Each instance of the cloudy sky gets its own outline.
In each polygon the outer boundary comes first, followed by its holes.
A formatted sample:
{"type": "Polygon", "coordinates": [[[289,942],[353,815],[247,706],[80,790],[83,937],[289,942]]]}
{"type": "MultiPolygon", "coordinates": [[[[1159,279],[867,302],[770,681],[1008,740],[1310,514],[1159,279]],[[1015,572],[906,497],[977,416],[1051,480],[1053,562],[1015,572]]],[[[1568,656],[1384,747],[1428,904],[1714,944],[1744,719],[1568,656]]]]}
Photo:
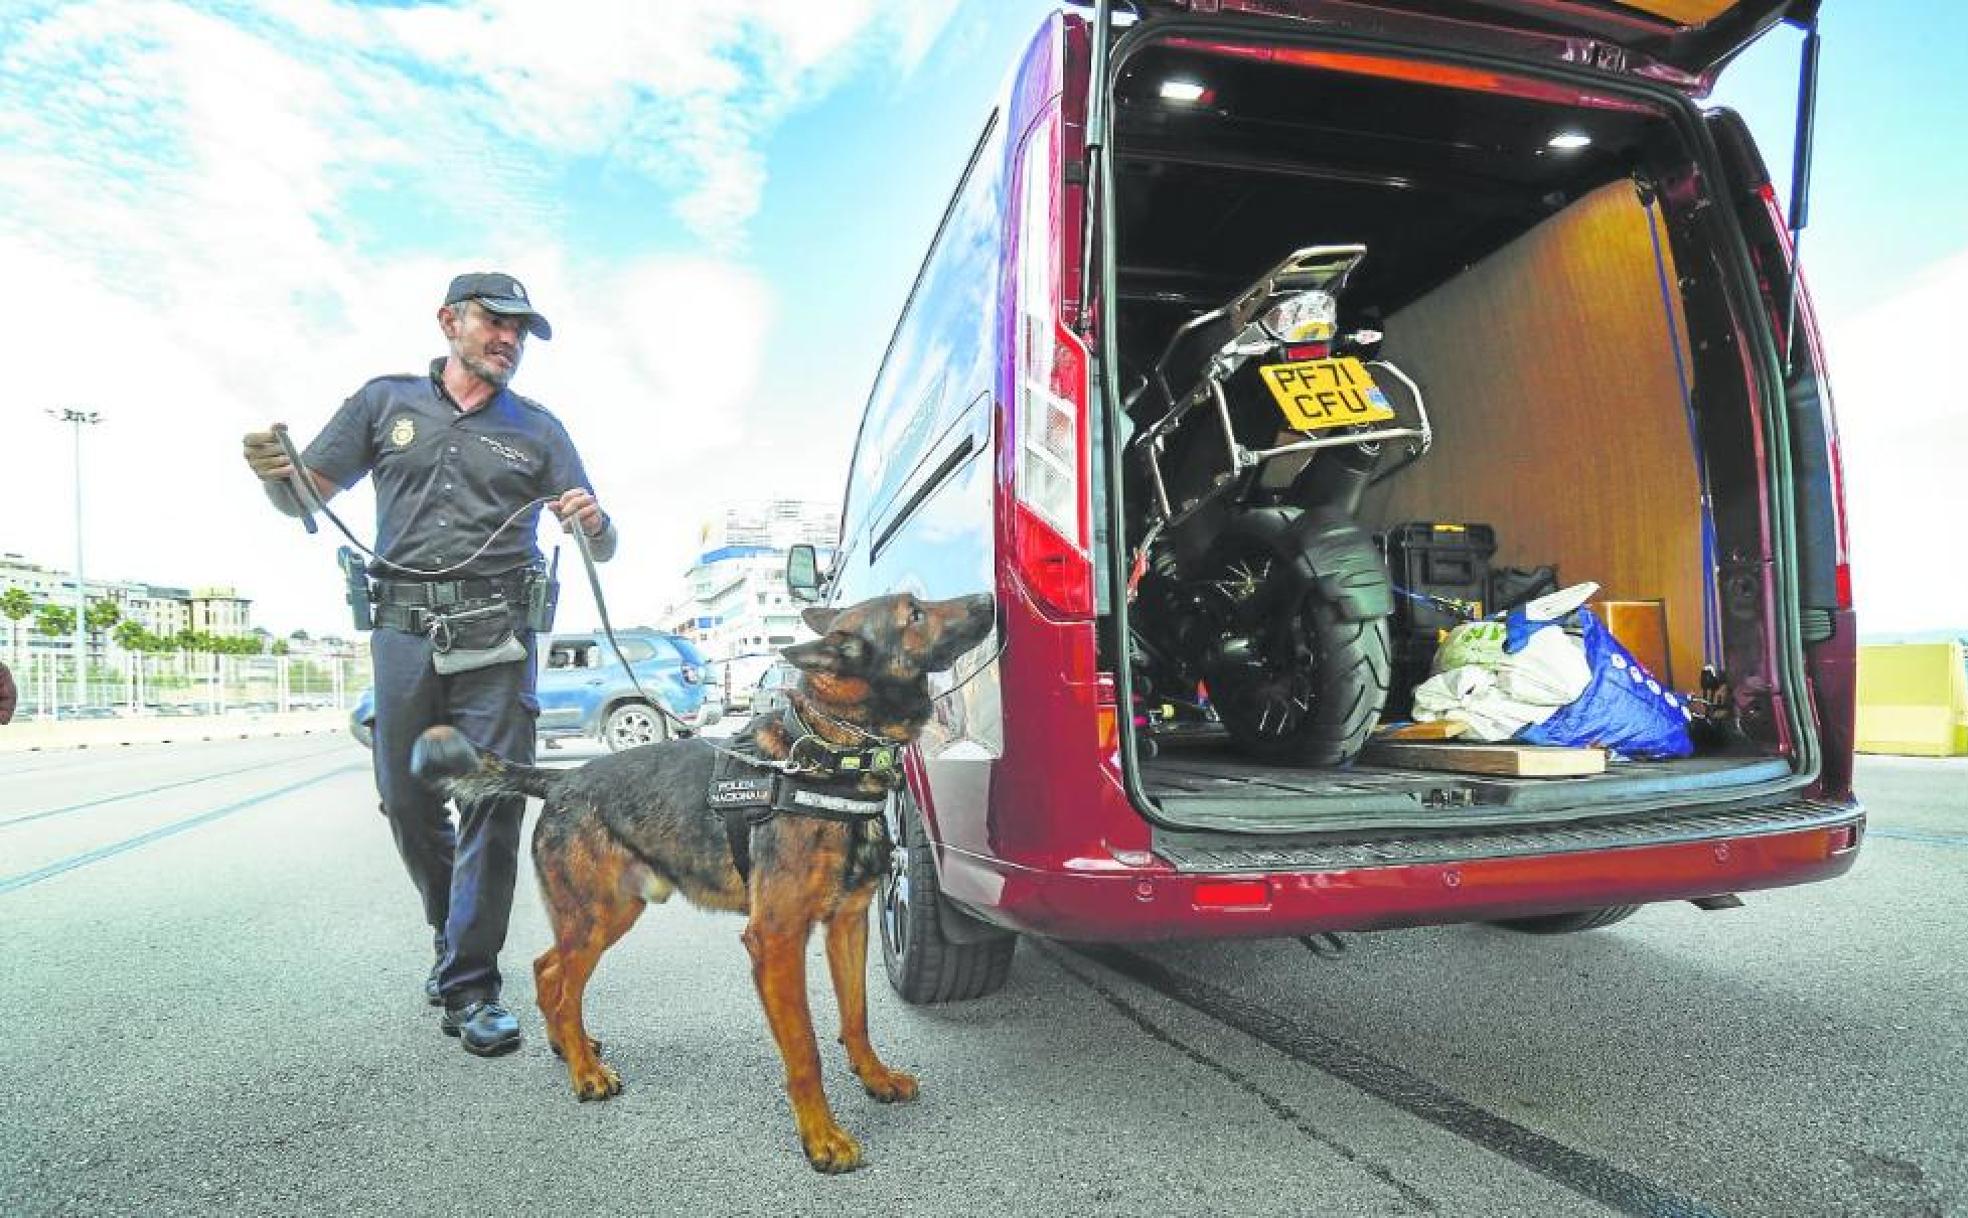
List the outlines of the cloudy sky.
{"type": "MultiPolygon", "coordinates": [[[[73,558],[71,434],[43,412],[77,406],[105,416],[84,434],[86,567],[94,575],[171,584],[231,584],[256,601],[256,621],[277,631],[344,627],[331,543],[270,512],[237,457],[239,434],[279,419],[306,437],[369,376],[419,368],[443,350],[432,313],[456,270],[497,266],[519,273],[557,327],[554,342],[531,344],[517,387],[565,419],[625,540],[608,577],[612,614],[623,623],[652,614],[690,560],[706,511],[738,498],[837,498],[858,411],[917,263],[996,87],[1045,7],[1036,0],[677,0],[622,3],[86,0],[0,0],[0,265],[9,387],[0,397],[0,551],[65,568],[73,558]]],[[[1968,210],[1961,207],[1968,98],[1959,63],[1968,17],[1946,0],[1829,0],[1813,222],[1805,252],[1832,349],[1848,461],[1861,606],[1869,629],[1968,625],[1968,576],[1935,570],[1968,449],[1963,381],[1945,364],[1968,287],[1968,210]]],[[[1719,95],[1748,113],[1774,165],[1787,169],[1797,39],[1786,30],[1733,68],[1719,95]]],[[[366,489],[337,500],[360,534],[372,529],[366,489]]],[[[563,623],[591,620],[584,589],[569,588],[563,623]]]]}

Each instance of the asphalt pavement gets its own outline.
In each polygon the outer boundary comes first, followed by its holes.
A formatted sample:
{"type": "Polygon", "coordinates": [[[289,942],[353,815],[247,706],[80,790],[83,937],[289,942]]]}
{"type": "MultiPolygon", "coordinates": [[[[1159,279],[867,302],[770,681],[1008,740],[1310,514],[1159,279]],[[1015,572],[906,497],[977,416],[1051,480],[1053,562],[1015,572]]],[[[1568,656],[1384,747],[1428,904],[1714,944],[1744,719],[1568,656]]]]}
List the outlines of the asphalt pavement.
{"type": "MultiPolygon", "coordinates": [[[[652,910],[604,961],[590,989],[588,1019],[629,1088],[608,1104],[577,1104],[541,1033],[528,963],[547,938],[530,877],[523,874],[508,949],[506,995],[528,1037],[515,1056],[479,1061],[442,1036],[420,993],[429,941],[375,805],[364,752],[341,736],[309,736],[0,755],[0,983],[10,1028],[0,1050],[0,1214],[1021,1214],[1940,1215],[1968,1212],[1968,902],[1968,760],[1861,759],[1860,776],[1873,821],[1857,866],[1831,884],[1748,895],[1745,909],[1710,913],[1677,904],[1586,935],[1532,938],[1481,926],[1127,950],[1024,942],[1004,991],[973,1003],[914,1009],[894,998],[871,959],[871,1027],[884,1058],[922,1080],[917,1102],[885,1107],[862,1094],[832,1039],[834,1004],[816,939],[808,974],[834,1109],[868,1154],[862,1171],[822,1178],[801,1157],[735,919],[672,904],[652,910]]],[[[580,748],[542,755],[578,764],[580,748]]]]}

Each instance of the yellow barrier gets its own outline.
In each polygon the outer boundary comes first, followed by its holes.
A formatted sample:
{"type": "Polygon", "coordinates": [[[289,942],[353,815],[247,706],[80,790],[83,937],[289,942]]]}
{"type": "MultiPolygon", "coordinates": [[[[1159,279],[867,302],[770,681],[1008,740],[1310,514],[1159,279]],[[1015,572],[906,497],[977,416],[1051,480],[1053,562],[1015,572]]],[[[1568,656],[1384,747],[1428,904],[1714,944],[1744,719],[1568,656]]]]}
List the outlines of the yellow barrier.
{"type": "Polygon", "coordinates": [[[1950,756],[1968,753],[1968,676],[1964,676],[1964,651],[1959,641],[1933,644],[1892,644],[1862,645],[1859,649],[1856,749],[1861,752],[1927,756],[1950,756]]]}

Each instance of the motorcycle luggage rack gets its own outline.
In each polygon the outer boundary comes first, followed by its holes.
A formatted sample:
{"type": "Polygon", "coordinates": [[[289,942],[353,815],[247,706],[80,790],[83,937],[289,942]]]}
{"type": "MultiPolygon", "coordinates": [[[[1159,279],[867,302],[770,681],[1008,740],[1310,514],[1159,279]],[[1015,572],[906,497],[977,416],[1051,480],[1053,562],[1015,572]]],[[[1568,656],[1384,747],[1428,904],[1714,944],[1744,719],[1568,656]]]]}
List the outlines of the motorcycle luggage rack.
{"type": "Polygon", "coordinates": [[[1432,442],[1432,431],[1418,386],[1395,366],[1382,360],[1362,361],[1395,377],[1409,389],[1418,417],[1418,424],[1308,438],[1268,449],[1250,450],[1237,443],[1222,383],[1251,356],[1269,349],[1276,342],[1255,322],[1265,306],[1279,294],[1318,290],[1337,294],[1367,251],[1363,244],[1307,246],[1284,258],[1232,302],[1191,319],[1172,334],[1146,382],[1123,404],[1129,410],[1152,383],[1160,388],[1162,399],[1174,403],[1167,412],[1131,440],[1128,447],[1141,453],[1149,472],[1159,512],[1149,536],[1179,524],[1237,484],[1238,475],[1279,457],[1323,449],[1411,438],[1420,442],[1414,458],[1426,453],[1432,442]],[[1170,501],[1159,459],[1166,438],[1207,400],[1212,401],[1223,436],[1228,469],[1214,478],[1212,487],[1177,510],[1170,501]],[[1228,317],[1234,336],[1210,356],[1199,382],[1179,402],[1168,386],[1167,365],[1176,348],[1195,331],[1228,317]]]}

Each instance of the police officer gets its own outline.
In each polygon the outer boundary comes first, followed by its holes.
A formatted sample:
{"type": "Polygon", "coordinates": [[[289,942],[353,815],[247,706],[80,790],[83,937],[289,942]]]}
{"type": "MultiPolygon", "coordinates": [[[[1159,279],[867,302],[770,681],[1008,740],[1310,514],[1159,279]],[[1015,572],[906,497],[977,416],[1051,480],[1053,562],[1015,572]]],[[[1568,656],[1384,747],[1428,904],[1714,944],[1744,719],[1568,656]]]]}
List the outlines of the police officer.
{"type": "MultiPolygon", "coordinates": [[[[530,335],[548,341],[552,330],[517,279],[502,273],[467,273],[453,279],[436,317],[451,349],[425,373],[373,379],[350,397],[301,456],[307,475],[324,500],[369,475],[375,482],[378,560],[368,566],[375,627],[371,642],[375,701],[373,764],[383,810],[435,936],[436,961],[424,986],[428,1002],[445,1007],[440,1027],[475,1055],[493,1056],[519,1047],[518,1021],[502,1006],[498,955],[504,943],[515,882],[523,798],[510,796],[465,803],[455,828],[441,799],[409,773],[412,745],[423,730],[444,723],[512,761],[533,761],[536,711],[533,635],[524,623],[528,577],[539,577],[535,528],[543,502],[569,531],[581,528],[597,561],[613,556],[617,531],[592,496],[580,457],[561,423],[541,406],[508,390],[530,335]]],[[[291,516],[305,511],[288,481],[292,472],[273,431],[247,434],[244,454],[274,505],[291,516]]]]}

